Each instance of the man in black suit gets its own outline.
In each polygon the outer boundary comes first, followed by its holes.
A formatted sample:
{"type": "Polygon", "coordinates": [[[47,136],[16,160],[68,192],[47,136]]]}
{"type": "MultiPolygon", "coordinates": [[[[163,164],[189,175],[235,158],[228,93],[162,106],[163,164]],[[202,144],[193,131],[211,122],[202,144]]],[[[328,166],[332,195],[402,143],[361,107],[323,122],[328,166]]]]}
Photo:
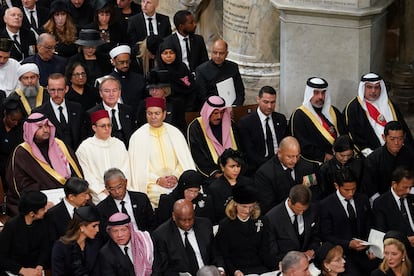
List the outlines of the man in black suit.
{"type": "Polygon", "coordinates": [[[101,249],[97,258],[99,263],[98,268],[99,272],[98,275],[107,276],[124,276],[147,275],[151,275],[154,254],[153,251],[153,244],[150,236],[148,232],[136,231],[133,227],[129,216],[123,213],[115,213],[109,218],[107,230],[110,238],[106,244],[101,249]]]}
{"type": "Polygon", "coordinates": [[[46,214],[45,218],[48,224],[49,233],[49,237],[52,245],[58,239],[65,234],[68,225],[73,216],[75,209],[86,205],[89,200],[90,200],[89,187],[88,183],[84,180],[77,177],[70,177],[66,182],[63,189],[65,194],[65,198],[63,198],[61,202],[49,209],[46,214]]]}
{"type": "Polygon", "coordinates": [[[259,94],[256,98],[258,105],[258,109],[242,117],[238,123],[242,151],[246,153],[249,167],[248,173],[253,174],[261,165],[274,156],[277,151],[280,142],[288,133],[287,122],[286,117],[282,114],[274,111],[276,104],[276,90],[270,86],[264,86],[259,90],[259,94]]]}
{"type": "Polygon", "coordinates": [[[36,5],[36,0],[23,0],[22,3],[23,17],[23,21],[22,26],[26,29],[31,30],[36,37],[43,32],[43,26],[49,18],[49,9],[40,5],[36,5]]]}
{"type": "Polygon", "coordinates": [[[86,136],[87,131],[85,127],[86,123],[86,117],[82,109],[82,107],[79,103],[67,101],[65,99],[65,95],[68,91],[69,87],[66,82],[65,76],[59,73],[53,73],[48,78],[48,84],[47,88],[50,96],[50,100],[34,110],[33,112],[37,112],[46,115],[56,128],[55,136],[63,141],[68,146],[75,150],[86,136]]]}
{"type": "Polygon", "coordinates": [[[369,231],[373,224],[372,214],[370,204],[366,195],[356,192],[357,188],[357,178],[352,170],[348,167],[344,167],[335,173],[335,182],[336,192],[331,194],[319,203],[320,211],[320,225],[324,225],[320,229],[320,236],[323,241],[328,241],[336,245],[341,245],[347,257],[346,264],[346,269],[347,275],[368,275],[372,270],[378,266],[378,262],[370,261],[376,257],[365,253],[367,246],[362,244],[358,239],[364,240],[368,240],[369,231]]]}
{"type": "Polygon", "coordinates": [[[185,63],[191,72],[195,72],[196,67],[208,60],[208,55],[205,43],[203,37],[194,33],[196,28],[196,24],[193,16],[191,12],[187,10],[181,10],[176,12],[173,19],[177,31],[173,34],[165,38],[165,40],[170,42],[178,50],[176,54],[176,59],[181,60],[185,63]]]}
{"type": "Polygon", "coordinates": [[[391,189],[376,199],[374,202],[373,208],[375,217],[375,228],[383,232],[386,232],[392,230],[399,231],[407,235],[411,245],[411,247],[407,249],[410,259],[414,256],[414,225],[413,221],[414,211],[414,195],[410,194],[410,191],[414,183],[414,176],[412,171],[406,167],[398,167],[393,171],[391,185],[391,189]]]}
{"type": "Polygon", "coordinates": [[[276,155],[261,166],[257,171],[255,175],[255,183],[259,192],[259,200],[263,214],[272,208],[285,200],[289,193],[289,191],[295,184],[303,184],[309,187],[312,191],[314,199],[318,198],[320,192],[316,179],[316,174],[319,168],[317,163],[308,161],[300,156],[300,147],[298,141],[293,136],[287,136],[279,143],[279,147],[276,155]]]}
{"type": "Polygon", "coordinates": [[[0,32],[0,37],[9,38],[14,41],[14,45],[11,51],[10,57],[15,59],[20,62],[29,56],[34,54],[35,52],[36,39],[34,34],[28,29],[22,27],[23,17],[23,13],[21,9],[17,7],[13,7],[6,9],[5,14],[3,18],[6,26],[0,32]]]}
{"type": "Polygon", "coordinates": [[[153,271],[153,275],[178,275],[179,272],[188,272],[192,275],[196,274],[197,270],[205,265],[215,265],[220,267],[224,266],[222,260],[213,251],[213,235],[211,222],[208,219],[194,216],[194,210],[192,202],[181,199],[174,203],[172,218],[159,226],[153,233],[155,252],[153,271]]]}
{"type": "Polygon", "coordinates": [[[303,185],[299,184],[294,186],[290,189],[288,198],[270,210],[265,216],[265,240],[268,247],[267,252],[269,252],[266,257],[265,261],[268,267],[275,269],[277,265],[289,251],[295,250],[305,253],[309,261],[314,257],[314,251],[319,247],[320,241],[318,234],[319,224],[317,218],[317,211],[311,204],[311,199],[312,195],[310,189],[303,185]]]}
{"type": "MultiPolygon", "coordinates": [[[[124,142],[127,148],[129,144],[129,139],[135,129],[135,125],[134,112],[132,108],[128,105],[119,103],[119,99],[121,94],[121,85],[119,81],[112,76],[104,77],[99,86],[99,92],[103,102],[90,109],[87,112],[89,115],[98,110],[103,109],[107,110],[111,119],[112,123],[112,131],[111,135],[119,139],[124,142]]],[[[87,125],[91,125],[90,123],[87,125]]],[[[91,132],[91,136],[93,135],[91,132]]]]}
{"type": "Polygon", "coordinates": [[[130,42],[131,49],[135,49],[136,43],[142,41],[146,38],[151,35],[156,35],[161,38],[166,37],[171,34],[171,26],[170,21],[168,16],[161,14],[156,12],[159,2],[158,0],[141,0],[141,6],[142,12],[139,13],[133,16],[128,19],[128,31],[130,42]]]}
{"type": "Polygon", "coordinates": [[[97,206],[102,218],[100,226],[102,231],[105,231],[109,217],[115,213],[120,212],[126,213],[130,216],[134,229],[144,231],[152,231],[155,226],[155,219],[153,210],[149,200],[146,194],[139,192],[127,191],[127,180],[123,172],[117,168],[110,168],[105,172],[104,177],[105,188],[109,194],[104,200],[100,202],[97,206]]]}

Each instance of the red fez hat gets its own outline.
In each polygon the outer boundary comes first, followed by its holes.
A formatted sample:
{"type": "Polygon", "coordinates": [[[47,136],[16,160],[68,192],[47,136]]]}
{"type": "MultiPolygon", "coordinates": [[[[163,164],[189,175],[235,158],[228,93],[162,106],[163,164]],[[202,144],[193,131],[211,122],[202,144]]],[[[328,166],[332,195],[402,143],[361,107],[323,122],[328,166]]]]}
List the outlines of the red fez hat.
{"type": "Polygon", "coordinates": [[[94,124],[99,120],[103,118],[109,118],[109,115],[107,110],[103,109],[99,110],[94,112],[90,115],[92,124],[94,124]]]}
{"type": "Polygon", "coordinates": [[[163,110],[167,109],[166,108],[166,103],[165,99],[161,98],[149,97],[147,98],[146,99],[146,108],[153,107],[159,107],[163,110]]]}

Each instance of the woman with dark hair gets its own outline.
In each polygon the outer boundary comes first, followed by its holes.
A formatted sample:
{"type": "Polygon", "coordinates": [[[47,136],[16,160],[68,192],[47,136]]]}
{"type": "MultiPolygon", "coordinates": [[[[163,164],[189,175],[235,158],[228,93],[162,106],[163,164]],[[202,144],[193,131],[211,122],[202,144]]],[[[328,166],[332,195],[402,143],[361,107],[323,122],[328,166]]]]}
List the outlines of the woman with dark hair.
{"type": "Polygon", "coordinates": [[[0,272],[8,272],[17,275],[34,275],[41,276],[45,269],[47,269],[49,262],[49,255],[50,251],[49,244],[47,224],[43,219],[46,212],[47,196],[41,192],[37,191],[30,191],[21,195],[19,206],[19,215],[12,218],[6,223],[2,232],[0,232],[0,272]]]}
{"type": "Polygon", "coordinates": [[[11,153],[15,148],[18,145],[23,142],[23,126],[22,121],[23,113],[18,94],[14,94],[7,97],[3,105],[3,115],[0,121],[0,175],[3,185],[4,190],[6,193],[8,186],[5,179],[5,172],[6,164],[11,153]]]}
{"type": "Polygon", "coordinates": [[[117,46],[128,43],[126,31],[119,18],[117,18],[114,9],[113,2],[108,0],[97,0],[95,3],[95,9],[94,22],[87,27],[99,31],[101,39],[106,43],[97,47],[97,52],[108,53],[112,49],[117,46]]]}
{"type": "Polygon", "coordinates": [[[191,73],[186,65],[180,60],[176,58],[177,48],[169,41],[164,41],[159,47],[157,55],[158,64],[159,68],[168,70],[169,81],[171,86],[171,98],[175,100],[179,108],[186,112],[193,111],[199,111],[201,107],[200,99],[197,98],[198,94],[197,88],[194,77],[191,73]]]}
{"type": "Polygon", "coordinates": [[[342,135],[337,137],[333,145],[333,151],[334,155],[332,159],[322,164],[320,168],[320,180],[319,185],[322,193],[321,198],[323,198],[332,193],[336,190],[334,183],[335,175],[338,170],[344,167],[349,167],[353,172],[357,178],[357,186],[359,190],[361,182],[363,167],[363,163],[362,159],[356,158],[354,155],[354,145],[352,141],[348,135],[342,135]]]}
{"type": "Polygon", "coordinates": [[[66,231],[65,235],[55,242],[52,252],[51,264],[52,274],[54,276],[60,276],[65,275],[76,276],[99,275],[94,272],[98,254],[102,244],[100,239],[96,238],[99,231],[100,216],[98,210],[93,206],[85,206],[75,209],[73,217],[66,231]]]}
{"type": "Polygon", "coordinates": [[[60,56],[68,58],[72,56],[77,53],[77,48],[74,43],[76,39],[77,33],[77,29],[71,18],[69,8],[66,2],[62,0],[57,0],[52,2],[49,14],[49,20],[45,23],[43,27],[46,32],[55,36],[57,43],[55,48],[55,52],[60,56]]]}
{"type": "Polygon", "coordinates": [[[315,266],[321,271],[320,275],[327,276],[333,276],[342,275],[341,273],[345,272],[345,260],[343,254],[343,248],[339,245],[335,245],[329,242],[325,242],[315,251],[314,262],[315,266]]]}
{"type": "Polygon", "coordinates": [[[211,197],[206,194],[202,193],[201,187],[203,180],[202,175],[198,172],[194,170],[187,170],[182,173],[178,181],[176,188],[169,194],[161,194],[158,207],[156,210],[156,215],[157,225],[161,224],[171,217],[171,214],[173,210],[173,206],[176,201],[180,199],[185,199],[192,202],[194,207],[195,216],[200,217],[206,217],[213,221],[214,217],[214,212],[211,197]]]}
{"type": "Polygon", "coordinates": [[[102,101],[96,88],[92,87],[87,83],[88,77],[87,70],[82,62],[75,62],[69,66],[66,71],[66,76],[69,81],[70,79],[70,87],[68,92],[65,96],[66,100],[81,103],[82,107],[85,112],[96,105],[102,101]]]}
{"type": "Polygon", "coordinates": [[[371,273],[371,276],[380,276],[384,275],[391,276],[411,276],[413,272],[412,264],[407,254],[407,248],[411,247],[410,243],[408,240],[407,236],[400,232],[396,231],[390,231],[385,234],[383,241],[384,245],[384,257],[382,262],[379,267],[371,273]]]}
{"type": "Polygon", "coordinates": [[[230,275],[241,276],[249,274],[261,274],[270,270],[264,264],[263,259],[266,252],[265,247],[263,225],[263,221],[260,216],[261,212],[258,203],[257,192],[252,183],[242,183],[233,188],[233,197],[228,204],[225,210],[226,218],[220,221],[218,231],[215,238],[218,248],[224,259],[226,272],[230,275]]]}
{"type": "Polygon", "coordinates": [[[112,66],[110,63],[110,58],[108,53],[97,52],[97,47],[106,43],[102,40],[98,31],[94,29],[82,29],[79,34],[79,39],[75,41],[75,44],[79,45],[78,49],[78,53],[70,58],[66,70],[67,79],[71,81],[71,76],[72,75],[68,76],[68,69],[73,68],[73,64],[76,62],[81,62],[85,68],[87,72],[87,82],[90,87],[94,87],[96,79],[109,74],[112,70],[112,66]]]}
{"type": "Polygon", "coordinates": [[[246,182],[250,183],[249,178],[241,175],[245,165],[245,161],[239,151],[230,148],[226,149],[218,159],[218,163],[221,169],[222,175],[205,188],[207,193],[212,196],[214,211],[214,217],[213,224],[217,224],[221,219],[225,217],[225,208],[228,202],[230,201],[233,194],[233,188],[241,182],[246,183],[246,182]]]}

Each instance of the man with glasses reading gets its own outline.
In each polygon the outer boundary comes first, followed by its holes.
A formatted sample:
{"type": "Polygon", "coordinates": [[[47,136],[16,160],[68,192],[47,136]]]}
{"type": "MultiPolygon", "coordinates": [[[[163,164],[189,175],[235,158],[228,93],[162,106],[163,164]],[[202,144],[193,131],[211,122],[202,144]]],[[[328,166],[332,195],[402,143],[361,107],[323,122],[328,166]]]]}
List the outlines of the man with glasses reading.
{"type": "Polygon", "coordinates": [[[69,147],[75,150],[86,136],[87,131],[84,127],[86,124],[85,114],[80,104],[75,102],[66,101],[65,96],[69,89],[65,76],[59,73],[54,73],[49,76],[47,90],[50,96],[49,101],[34,110],[34,112],[38,112],[46,115],[56,128],[56,137],[60,139],[69,147]]]}
{"type": "Polygon", "coordinates": [[[139,192],[135,192],[127,190],[128,179],[121,169],[114,167],[107,170],[103,175],[103,179],[105,184],[105,188],[110,194],[96,206],[101,214],[101,222],[100,226],[102,230],[102,233],[105,233],[106,226],[109,218],[114,214],[119,212],[127,214],[131,218],[131,222],[135,230],[146,231],[152,231],[155,226],[155,221],[154,212],[146,194],[139,192]]]}
{"type": "Polygon", "coordinates": [[[96,135],[92,136],[83,141],[76,152],[76,155],[84,171],[85,179],[89,182],[93,202],[97,204],[101,201],[106,198],[109,193],[105,186],[103,177],[104,173],[108,168],[115,167],[120,168],[128,177],[130,173],[128,153],[123,142],[116,138],[111,136],[112,124],[107,110],[103,109],[91,113],[90,118],[91,116],[92,129],[96,135]]]}
{"type": "Polygon", "coordinates": [[[48,78],[50,74],[57,73],[65,74],[65,67],[67,62],[66,58],[56,55],[55,54],[56,40],[54,36],[48,33],[43,33],[38,37],[37,44],[37,51],[38,51],[35,55],[25,58],[22,62],[22,64],[29,63],[35,63],[39,67],[40,75],[40,84],[45,87],[47,86],[48,78]]]}
{"type": "Polygon", "coordinates": [[[92,108],[87,111],[90,115],[91,114],[96,111],[103,109],[108,111],[109,116],[112,126],[111,135],[123,141],[128,149],[129,139],[136,127],[135,119],[133,109],[128,105],[120,103],[121,89],[121,85],[119,81],[112,76],[106,76],[101,79],[99,87],[99,92],[103,102],[99,104],[92,108]]]}

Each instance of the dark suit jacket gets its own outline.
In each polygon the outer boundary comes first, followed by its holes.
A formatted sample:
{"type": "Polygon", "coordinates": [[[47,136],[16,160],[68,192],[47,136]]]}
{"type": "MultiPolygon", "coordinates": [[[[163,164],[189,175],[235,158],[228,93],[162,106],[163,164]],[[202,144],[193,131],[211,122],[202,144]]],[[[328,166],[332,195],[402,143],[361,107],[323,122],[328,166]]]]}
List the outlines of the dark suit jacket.
{"type": "Polygon", "coordinates": [[[278,205],[271,209],[265,216],[265,238],[268,248],[267,252],[269,252],[266,257],[266,263],[268,267],[275,269],[284,256],[290,251],[295,250],[303,252],[311,249],[316,250],[320,244],[320,240],[318,236],[318,230],[319,226],[316,209],[311,205],[303,214],[304,226],[304,240],[302,246],[300,242],[285,206],[285,200],[278,205]]]}
{"type": "Polygon", "coordinates": [[[116,243],[111,239],[101,248],[99,252],[98,259],[99,275],[104,276],[136,276],[134,269],[133,263],[130,261],[129,257],[124,254],[116,243]]]}
{"type": "MultiPolygon", "coordinates": [[[[196,67],[207,61],[208,61],[208,55],[205,43],[203,37],[200,35],[194,34],[190,34],[189,36],[191,56],[191,62],[189,63],[191,72],[195,72],[196,67]]],[[[176,59],[182,60],[182,55],[181,48],[178,37],[176,33],[175,33],[165,38],[165,41],[172,43],[177,51],[176,55],[176,59]]]]}
{"type": "MultiPolygon", "coordinates": [[[[144,231],[152,231],[155,226],[155,218],[153,210],[149,200],[147,196],[140,192],[136,192],[128,191],[131,201],[135,219],[137,223],[139,230],[144,231]]],[[[108,220],[110,216],[119,211],[114,200],[111,196],[107,197],[96,206],[101,214],[101,222],[100,227],[102,231],[105,231],[108,220]]]]}
{"type": "MultiPolygon", "coordinates": [[[[254,172],[264,163],[275,155],[271,154],[269,157],[265,157],[266,151],[266,143],[262,126],[257,110],[254,111],[242,117],[238,123],[239,130],[240,136],[240,143],[242,151],[246,153],[249,169],[249,171],[254,172]]],[[[276,112],[272,113],[273,126],[275,131],[276,137],[278,144],[286,136],[288,135],[287,121],[285,116],[283,114],[276,112]]]]}
{"type": "Polygon", "coordinates": [[[320,225],[322,225],[320,232],[320,236],[322,240],[341,245],[345,251],[349,248],[349,242],[354,238],[359,238],[365,240],[368,238],[369,231],[373,223],[370,205],[368,198],[363,194],[356,193],[353,198],[355,204],[358,235],[353,236],[352,229],[347,214],[335,191],[319,203],[320,225]]]}
{"type": "Polygon", "coordinates": [[[46,115],[56,128],[56,132],[55,136],[60,139],[64,141],[65,144],[75,150],[87,135],[88,130],[86,129],[87,123],[86,116],[80,104],[75,102],[65,101],[67,109],[68,115],[68,125],[70,129],[70,132],[65,133],[64,127],[56,116],[50,101],[49,101],[40,106],[31,112],[38,112],[46,115]]]}
{"type": "MultiPolygon", "coordinates": [[[[373,207],[375,218],[375,228],[383,232],[394,230],[404,233],[408,236],[413,236],[414,233],[410,226],[402,214],[397,203],[394,198],[390,190],[389,190],[374,201],[373,207]]],[[[412,216],[414,215],[414,195],[409,194],[406,199],[409,207],[409,210],[412,216]]]]}
{"type": "MultiPolygon", "coordinates": [[[[162,224],[153,232],[154,248],[155,252],[153,270],[153,275],[178,275],[179,272],[184,272],[189,271],[189,262],[180,233],[174,221],[171,218],[162,224]]],[[[221,258],[218,258],[213,247],[213,238],[212,225],[209,219],[197,217],[195,219],[193,227],[202,258],[205,265],[214,265],[223,267],[223,262],[221,258]]]]}
{"type": "MultiPolygon", "coordinates": [[[[40,35],[44,30],[43,31],[43,26],[49,18],[49,9],[40,5],[37,4],[35,8],[37,16],[37,25],[35,30],[38,35],[40,35]]],[[[26,29],[30,30],[32,27],[30,23],[30,17],[28,18],[22,7],[23,13],[23,18],[22,27],[26,29]]]]}
{"type": "MultiPolygon", "coordinates": [[[[127,32],[129,37],[129,41],[133,50],[135,48],[135,44],[140,41],[144,40],[148,35],[147,33],[146,24],[144,16],[142,12],[141,12],[133,16],[128,19],[128,27],[127,32]]],[[[162,14],[156,13],[157,28],[158,32],[158,36],[162,38],[166,37],[172,33],[170,21],[168,16],[162,14]]]]}
{"type": "MultiPolygon", "coordinates": [[[[135,126],[134,112],[132,108],[130,106],[123,104],[118,104],[119,113],[119,117],[120,123],[122,127],[122,131],[125,138],[124,142],[127,148],[128,148],[129,142],[130,137],[134,131],[136,127],[135,126]]],[[[87,112],[89,115],[94,112],[99,110],[104,109],[102,102],[94,107],[88,110],[87,112]]],[[[92,131],[91,133],[90,132],[91,136],[93,135],[92,131]]],[[[89,121],[89,126],[91,125],[89,121]]]]}
{"type": "MultiPolygon", "coordinates": [[[[294,185],[303,183],[303,177],[308,175],[317,174],[318,172],[318,167],[317,163],[309,161],[301,157],[297,163],[294,170],[295,174],[295,180],[293,181],[289,179],[276,154],[274,157],[262,165],[257,171],[255,175],[254,180],[259,192],[259,200],[262,212],[265,213],[270,209],[283,201],[288,197],[290,189],[294,185]]],[[[312,194],[312,199],[318,199],[320,192],[319,186],[317,184],[310,187],[312,194]]]]}
{"type": "Polygon", "coordinates": [[[63,201],[61,201],[56,205],[49,209],[45,216],[45,220],[47,221],[49,233],[49,239],[51,242],[51,247],[55,241],[65,234],[67,226],[71,220],[71,218],[67,210],[63,201]]]}
{"type": "MultiPolygon", "coordinates": [[[[29,56],[29,47],[33,46],[33,47],[37,44],[35,36],[30,30],[24,28],[20,28],[19,35],[20,38],[21,52],[18,50],[17,45],[13,45],[13,46],[10,53],[10,57],[15,59],[20,62],[21,61],[29,56]]],[[[6,28],[4,27],[0,32],[0,37],[7,38],[14,40],[13,37],[10,37],[7,32],[6,28]]]]}
{"type": "Polygon", "coordinates": [[[48,81],[48,76],[53,73],[60,73],[65,74],[65,67],[67,63],[67,62],[66,58],[54,54],[51,59],[47,61],[43,61],[38,53],[34,55],[26,58],[21,62],[21,64],[30,63],[36,63],[39,69],[40,75],[39,83],[44,87],[47,87],[48,81]]]}

